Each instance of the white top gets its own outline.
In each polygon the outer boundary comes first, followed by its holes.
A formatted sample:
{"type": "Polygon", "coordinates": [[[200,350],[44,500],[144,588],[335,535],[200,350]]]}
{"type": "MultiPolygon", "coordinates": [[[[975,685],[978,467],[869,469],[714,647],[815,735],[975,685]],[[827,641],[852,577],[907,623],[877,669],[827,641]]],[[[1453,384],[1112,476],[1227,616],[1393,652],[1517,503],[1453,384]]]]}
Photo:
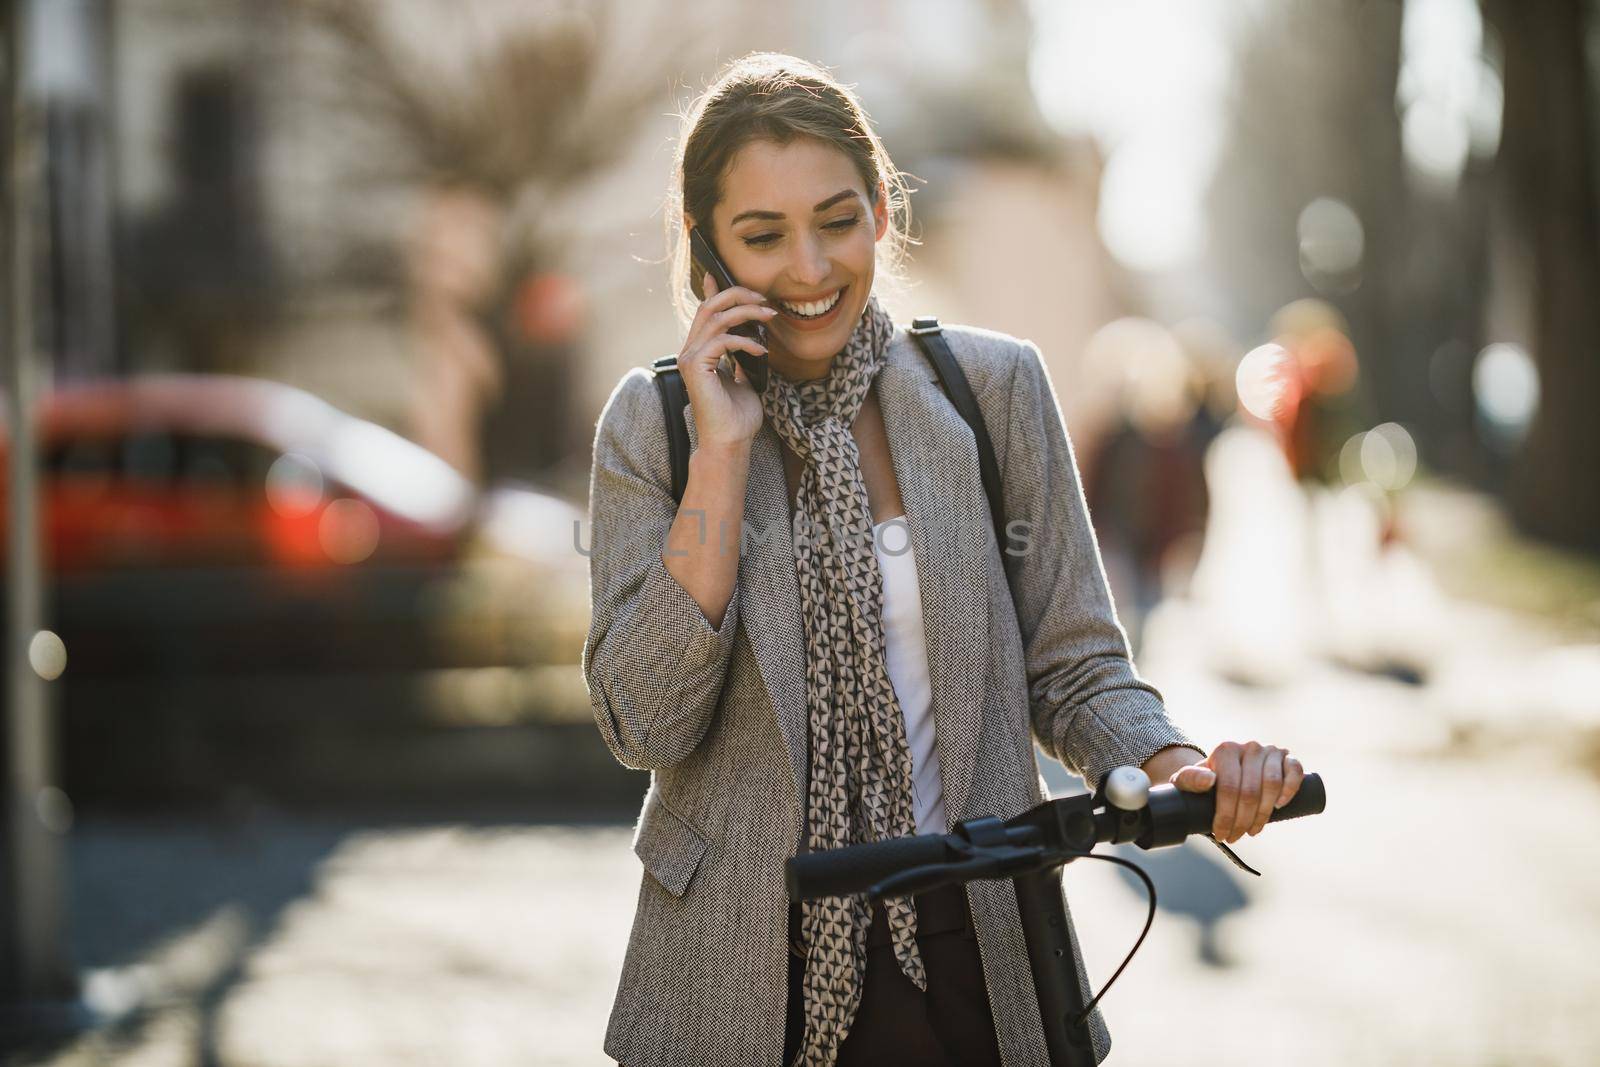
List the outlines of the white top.
{"type": "Polygon", "coordinates": [[[931,700],[931,689],[920,590],[914,553],[906,517],[899,516],[874,525],[873,545],[884,579],[883,619],[887,670],[903,714],[913,767],[914,814],[917,834],[948,832],[931,700]]]}

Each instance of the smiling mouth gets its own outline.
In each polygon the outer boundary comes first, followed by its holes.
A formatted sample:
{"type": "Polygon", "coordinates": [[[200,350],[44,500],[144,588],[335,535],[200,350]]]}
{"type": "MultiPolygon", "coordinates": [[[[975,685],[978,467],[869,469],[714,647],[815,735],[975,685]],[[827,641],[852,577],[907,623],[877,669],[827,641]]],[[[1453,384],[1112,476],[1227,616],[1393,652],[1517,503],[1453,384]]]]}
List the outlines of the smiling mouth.
{"type": "Polygon", "coordinates": [[[802,320],[823,318],[831,312],[841,299],[848,285],[837,290],[830,296],[821,300],[796,303],[782,300],[774,301],[785,313],[794,318],[802,320]]]}

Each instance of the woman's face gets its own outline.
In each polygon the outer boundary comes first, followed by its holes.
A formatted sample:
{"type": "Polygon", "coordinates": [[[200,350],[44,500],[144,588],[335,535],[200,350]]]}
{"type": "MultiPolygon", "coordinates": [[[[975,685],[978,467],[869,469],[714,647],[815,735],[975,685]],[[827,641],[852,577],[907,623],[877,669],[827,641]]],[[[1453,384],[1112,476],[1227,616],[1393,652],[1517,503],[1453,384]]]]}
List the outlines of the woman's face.
{"type": "Polygon", "coordinates": [[[785,145],[756,140],[737,151],[723,180],[724,195],[712,212],[713,241],[736,282],[763,295],[780,312],[767,324],[771,369],[794,381],[826,376],[834,356],[842,350],[863,314],[873,284],[876,242],[887,232],[888,218],[881,188],[875,207],[851,159],[838,149],[815,140],[800,139],[785,145]]]}

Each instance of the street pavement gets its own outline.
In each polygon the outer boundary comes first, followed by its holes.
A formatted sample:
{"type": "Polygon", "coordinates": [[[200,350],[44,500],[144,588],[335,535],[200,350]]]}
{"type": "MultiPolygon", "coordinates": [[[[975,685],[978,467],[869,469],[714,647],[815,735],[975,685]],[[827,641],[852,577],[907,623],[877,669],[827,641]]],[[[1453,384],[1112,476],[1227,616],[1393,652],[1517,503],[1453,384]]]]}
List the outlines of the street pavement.
{"type": "MultiPolygon", "coordinates": [[[[1600,1059],[1600,793],[1593,734],[1547,729],[1517,741],[1511,705],[1498,731],[1481,729],[1485,700],[1440,693],[1441,681],[1306,660],[1291,677],[1253,686],[1224,680],[1207,660],[1203,620],[1174,604],[1150,625],[1140,668],[1163,692],[1173,715],[1202,743],[1255,739],[1287,747],[1327,780],[1327,813],[1276,827],[1235,847],[1264,877],[1235,871],[1208,842],[1133,857],[1149,864],[1163,905],[1144,947],[1103,1003],[1118,1065],[1170,1062],[1589,1067],[1600,1059]]],[[[114,1021],[48,1052],[6,1058],[6,1067],[491,1067],[605,1064],[600,1045],[641,875],[626,823],[466,817],[445,821],[298,816],[261,809],[219,824],[188,819],[84,820],[72,835],[75,947],[91,1002],[114,1021]]],[[[1144,895],[1113,864],[1076,863],[1065,880],[1096,986],[1115,968],[1144,921],[1144,895]]],[[[1480,645],[1467,649],[1492,677],[1524,670],[1531,650],[1480,645]]],[[[1063,771],[1049,769],[1054,788],[1069,786],[1063,771]]]]}

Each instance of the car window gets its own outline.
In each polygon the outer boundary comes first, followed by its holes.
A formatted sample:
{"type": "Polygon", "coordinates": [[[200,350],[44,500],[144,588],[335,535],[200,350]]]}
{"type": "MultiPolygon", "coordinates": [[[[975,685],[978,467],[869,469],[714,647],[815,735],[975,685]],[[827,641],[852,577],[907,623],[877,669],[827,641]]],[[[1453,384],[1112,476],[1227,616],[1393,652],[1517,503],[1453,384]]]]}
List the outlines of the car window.
{"type": "Polygon", "coordinates": [[[128,486],[213,489],[229,487],[244,491],[260,491],[279,452],[261,444],[236,438],[143,431],[117,436],[74,438],[51,443],[41,455],[45,472],[75,482],[114,480],[128,486]]]}

